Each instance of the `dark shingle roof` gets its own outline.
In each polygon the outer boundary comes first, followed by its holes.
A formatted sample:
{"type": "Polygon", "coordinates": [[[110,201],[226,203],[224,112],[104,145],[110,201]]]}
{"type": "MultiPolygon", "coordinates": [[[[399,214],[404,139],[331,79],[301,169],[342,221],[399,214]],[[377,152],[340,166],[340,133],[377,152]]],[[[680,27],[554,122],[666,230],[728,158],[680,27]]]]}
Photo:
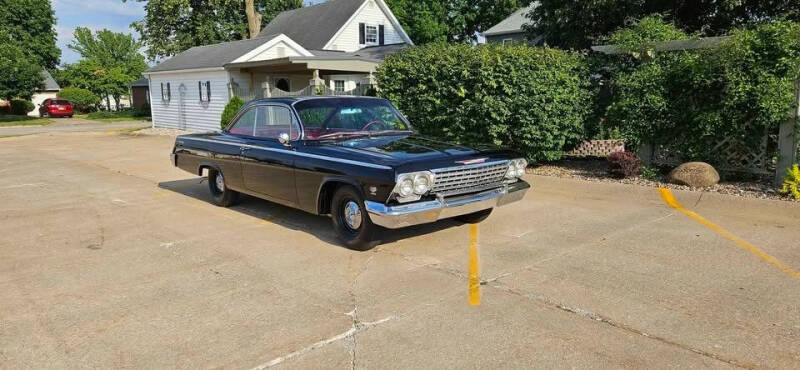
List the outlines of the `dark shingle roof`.
{"type": "Polygon", "coordinates": [[[221,67],[233,61],[272,39],[278,35],[272,35],[253,39],[235,41],[195,47],[178,54],[171,58],[148,70],[148,72],[153,72],[179,70],[221,67]]]}
{"type": "Polygon", "coordinates": [[[61,90],[60,86],[59,85],[54,79],[50,73],[45,69],[42,74],[43,76],[44,89],[41,91],[56,91],[61,90]]]}
{"type": "Polygon", "coordinates": [[[281,13],[262,30],[260,35],[284,34],[307,49],[322,50],[327,43],[345,23],[349,20],[359,7],[363,4],[364,0],[330,0],[322,3],[281,13]]]}
{"type": "Polygon", "coordinates": [[[142,78],[138,80],[134,82],[133,82],[128,86],[132,87],[149,87],[149,80],[146,78],[142,78]]]}

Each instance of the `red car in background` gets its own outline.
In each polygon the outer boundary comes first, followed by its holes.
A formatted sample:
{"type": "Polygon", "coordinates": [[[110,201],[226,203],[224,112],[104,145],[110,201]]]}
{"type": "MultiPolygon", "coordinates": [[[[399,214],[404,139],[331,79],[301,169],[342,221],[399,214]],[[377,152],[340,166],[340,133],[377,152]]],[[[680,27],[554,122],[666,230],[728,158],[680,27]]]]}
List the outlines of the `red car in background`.
{"type": "Polygon", "coordinates": [[[73,108],[72,104],[68,101],[63,99],[47,99],[42,102],[39,108],[39,113],[40,117],[73,117],[73,108]]]}

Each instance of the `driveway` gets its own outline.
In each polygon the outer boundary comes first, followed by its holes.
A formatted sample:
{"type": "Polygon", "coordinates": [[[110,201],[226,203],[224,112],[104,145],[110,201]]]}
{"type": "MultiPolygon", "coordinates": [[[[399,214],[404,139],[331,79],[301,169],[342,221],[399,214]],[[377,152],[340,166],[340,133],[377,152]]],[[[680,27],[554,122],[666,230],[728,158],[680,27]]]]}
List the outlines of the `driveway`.
{"type": "Polygon", "coordinates": [[[744,199],[696,192],[673,192],[682,209],[673,208],[655,188],[540,177],[529,178],[535,187],[522,202],[500,209],[476,230],[478,258],[470,263],[471,227],[448,221],[412,229],[384,233],[384,244],[369,252],[353,252],[338,246],[328,220],[250,197],[230,210],[209,205],[206,182],[170,167],[168,156],[173,139],[162,137],[57,132],[44,147],[37,135],[0,139],[0,363],[5,368],[77,367],[286,368],[497,368],[508,367],[567,368],[800,368],[800,279],[790,273],[800,268],[800,206],[792,203],[744,199]],[[470,266],[479,269],[481,284],[471,293],[469,285],[470,266]]]}
{"type": "Polygon", "coordinates": [[[81,132],[104,131],[111,131],[151,127],[152,123],[144,121],[116,122],[111,123],[75,118],[51,118],[52,124],[45,126],[28,126],[0,127],[0,137],[16,136],[56,132],[81,132]]]}

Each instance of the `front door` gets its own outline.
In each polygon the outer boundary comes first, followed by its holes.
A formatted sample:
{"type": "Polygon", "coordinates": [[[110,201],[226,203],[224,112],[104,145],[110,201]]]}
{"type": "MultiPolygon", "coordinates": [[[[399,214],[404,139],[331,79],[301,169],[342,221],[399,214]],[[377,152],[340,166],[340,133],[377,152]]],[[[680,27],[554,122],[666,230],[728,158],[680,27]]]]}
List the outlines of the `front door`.
{"type": "Polygon", "coordinates": [[[252,108],[245,114],[251,114],[255,123],[252,134],[246,140],[247,145],[242,147],[241,155],[244,184],[248,190],[272,198],[277,201],[294,205],[297,201],[294,164],[296,157],[293,149],[279,142],[280,134],[290,134],[293,141],[299,137],[297,123],[288,107],[276,105],[263,105],[252,108]]]}

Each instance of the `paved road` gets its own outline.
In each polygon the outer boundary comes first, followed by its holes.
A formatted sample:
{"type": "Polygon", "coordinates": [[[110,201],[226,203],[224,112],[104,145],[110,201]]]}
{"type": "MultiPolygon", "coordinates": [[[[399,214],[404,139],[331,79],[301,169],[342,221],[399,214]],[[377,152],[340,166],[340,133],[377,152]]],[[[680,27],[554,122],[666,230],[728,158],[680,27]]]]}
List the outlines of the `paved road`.
{"type": "Polygon", "coordinates": [[[25,135],[55,132],[80,132],[103,131],[111,131],[138,128],[144,128],[151,127],[151,123],[143,121],[117,122],[107,123],[76,118],[58,118],[52,119],[53,123],[47,126],[27,126],[5,127],[0,127],[0,137],[25,135]]]}
{"type": "MultiPolygon", "coordinates": [[[[205,182],[170,167],[167,155],[173,140],[161,137],[77,133],[59,134],[44,147],[36,136],[0,139],[0,368],[113,367],[251,368],[261,366],[296,368],[489,368],[515,367],[562,368],[800,368],[800,280],[734,241],[665,204],[658,192],[651,188],[540,177],[530,177],[535,187],[522,203],[497,210],[479,229],[481,306],[469,306],[467,282],[469,227],[450,221],[384,235],[384,245],[362,254],[338,247],[327,220],[252,198],[229,210],[209,205],[205,182]]],[[[678,202],[791,268],[800,269],[800,205],[786,202],[750,200],[714,194],[674,192],[678,202]]]]}

